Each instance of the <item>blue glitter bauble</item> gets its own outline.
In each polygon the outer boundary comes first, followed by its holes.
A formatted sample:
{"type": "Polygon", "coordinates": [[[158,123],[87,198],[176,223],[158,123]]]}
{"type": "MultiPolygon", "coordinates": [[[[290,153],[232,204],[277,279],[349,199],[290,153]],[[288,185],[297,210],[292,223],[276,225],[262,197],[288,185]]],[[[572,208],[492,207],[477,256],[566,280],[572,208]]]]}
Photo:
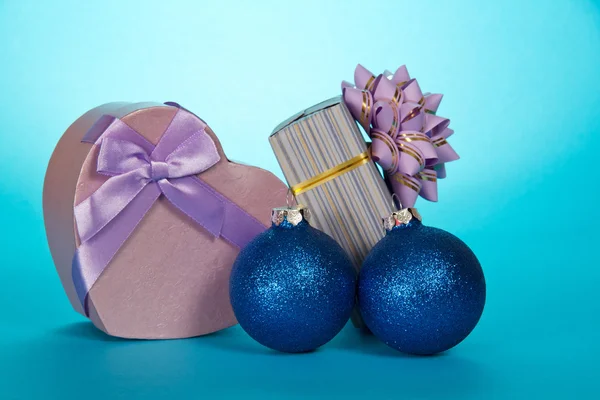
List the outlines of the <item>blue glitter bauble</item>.
{"type": "Polygon", "coordinates": [[[272,349],[293,353],[311,351],[328,342],[341,330],[348,321],[355,303],[357,275],[348,257],[340,246],[328,235],[312,227],[305,220],[294,226],[285,221],[281,225],[272,227],[258,236],[241,251],[232,269],[230,284],[231,303],[239,324],[253,339],[272,349]]]}
{"type": "Polygon", "coordinates": [[[483,311],[486,295],[485,279],[479,262],[468,246],[455,236],[443,230],[424,226],[418,220],[414,219],[407,224],[393,228],[372,250],[365,259],[359,277],[358,300],[360,310],[366,324],[373,334],[388,345],[405,353],[424,355],[434,354],[450,349],[467,337],[477,324],[483,311]]]}

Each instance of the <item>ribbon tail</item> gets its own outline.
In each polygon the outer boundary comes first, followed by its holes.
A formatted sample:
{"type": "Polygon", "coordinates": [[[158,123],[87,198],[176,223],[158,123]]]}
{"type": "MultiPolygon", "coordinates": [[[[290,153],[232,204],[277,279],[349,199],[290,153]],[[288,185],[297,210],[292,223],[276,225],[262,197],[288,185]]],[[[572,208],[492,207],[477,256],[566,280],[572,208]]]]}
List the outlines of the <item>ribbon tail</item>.
{"type": "Polygon", "coordinates": [[[178,179],[158,181],[160,188],[167,199],[183,212],[216,237],[220,236],[239,248],[242,248],[257,235],[267,229],[264,225],[197,177],[186,177],[178,179]]]}
{"type": "Polygon", "coordinates": [[[222,229],[225,211],[224,203],[215,193],[212,189],[208,190],[208,185],[194,177],[186,177],[170,180],[164,179],[158,182],[161,191],[170,202],[200,225],[214,236],[219,237],[222,229]]]}
{"type": "Polygon", "coordinates": [[[228,241],[241,249],[242,249],[252,240],[258,235],[268,229],[262,223],[235,204],[231,202],[226,202],[226,211],[221,235],[228,241]]]}
{"type": "Polygon", "coordinates": [[[143,188],[141,192],[123,209],[118,218],[111,220],[106,227],[89,239],[81,244],[75,252],[72,263],[72,276],[77,295],[83,306],[85,315],[90,316],[87,301],[88,293],[123,244],[129,237],[151,207],[161,194],[159,188],[153,183],[143,188]]]}

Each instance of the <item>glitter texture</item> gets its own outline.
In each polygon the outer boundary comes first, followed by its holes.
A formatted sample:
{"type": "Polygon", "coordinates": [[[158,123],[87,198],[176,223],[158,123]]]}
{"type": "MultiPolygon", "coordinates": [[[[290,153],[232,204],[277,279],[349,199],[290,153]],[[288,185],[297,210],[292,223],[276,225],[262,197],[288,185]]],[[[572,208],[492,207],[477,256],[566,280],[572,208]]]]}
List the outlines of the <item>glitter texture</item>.
{"type": "Polygon", "coordinates": [[[408,225],[395,227],[374,247],[365,260],[359,278],[358,299],[361,312],[367,327],[381,340],[391,347],[407,353],[424,355],[442,352],[460,343],[475,327],[483,311],[486,294],[486,285],[482,269],[474,253],[459,239],[446,231],[424,226],[414,218],[408,225]]]}
{"type": "Polygon", "coordinates": [[[315,349],[331,340],[343,327],[349,319],[354,305],[357,277],[351,262],[343,250],[332,238],[303,221],[295,227],[285,220],[281,225],[272,227],[258,236],[241,251],[233,267],[230,283],[230,292],[233,309],[240,325],[253,339],[270,348],[285,352],[305,352],[315,349]]]}

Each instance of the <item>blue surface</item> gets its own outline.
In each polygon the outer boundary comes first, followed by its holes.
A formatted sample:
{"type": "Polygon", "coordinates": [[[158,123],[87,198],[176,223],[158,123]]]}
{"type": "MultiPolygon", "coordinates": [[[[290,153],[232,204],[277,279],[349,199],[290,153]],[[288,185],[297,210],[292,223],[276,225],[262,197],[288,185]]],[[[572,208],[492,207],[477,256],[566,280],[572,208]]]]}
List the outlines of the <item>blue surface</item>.
{"type": "Polygon", "coordinates": [[[600,307],[598,288],[600,282],[598,180],[595,160],[600,143],[600,3],[588,1],[431,1],[247,2],[200,2],[50,1],[0,0],[0,203],[0,241],[3,253],[0,296],[0,399],[138,398],[319,398],[406,399],[598,398],[600,307]],[[98,333],[69,307],[46,246],[41,207],[41,191],[45,167],[54,145],[66,127],[82,113],[101,103],[118,100],[175,100],[202,116],[219,135],[229,157],[281,173],[265,138],[276,124],[305,107],[337,94],[341,79],[350,79],[357,61],[376,71],[406,63],[425,90],[445,93],[439,114],[450,117],[456,133],[450,140],[463,159],[448,165],[448,179],[440,183],[440,203],[418,203],[425,224],[451,231],[470,245],[482,263],[488,286],[487,306],[479,325],[465,341],[445,355],[431,358],[406,357],[348,327],[336,339],[313,354],[278,355],[251,341],[238,327],[204,338],[179,341],[150,342],[113,340],[98,333]]]}

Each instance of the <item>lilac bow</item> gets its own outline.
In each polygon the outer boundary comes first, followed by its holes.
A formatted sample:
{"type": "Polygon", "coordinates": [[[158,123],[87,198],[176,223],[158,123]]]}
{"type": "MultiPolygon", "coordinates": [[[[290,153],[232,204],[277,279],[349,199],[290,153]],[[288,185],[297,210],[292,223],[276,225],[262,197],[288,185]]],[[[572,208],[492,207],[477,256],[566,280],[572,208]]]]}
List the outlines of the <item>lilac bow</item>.
{"type": "Polygon", "coordinates": [[[355,71],[355,85],[342,81],[343,98],[351,113],[372,139],[371,156],[384,170],[394,192],[398,197],[403,207],[413,207],[418,195],[430,201],[437,201],[437,179],[446,177],[444,163],[457,160],[458,156],[446,140],[454,131],[448,127],[450,120],[435,115],[442,98],[441,94],[423,94],[416,80],[411,79],[405,66],[401,66],[395,73],[385,72],[376,77],[369,71],[359,64],[355,71]]]}
{"type": "Polygon", "coordinates": [[[122,245],[157,199],[163,195],[175,206],[215,237],[222,237],[238,247],[243,247],[258,234],[266,229],[261,223],[215,190],[196,176],[213,166],[221,159],[212,139],[205,131],[206,124],[190,113],[180,108],[156,147],[119,119],[104,115],[85,136],[84,141],[94,140],[100,148],[97,164],[97,173],[110,177],[96,192],[76,206],[74,210],[76,225],[81,243],[75,253],[73,261],[73,277],[76,290],[87,314],[87,294],[122,245]]]}

